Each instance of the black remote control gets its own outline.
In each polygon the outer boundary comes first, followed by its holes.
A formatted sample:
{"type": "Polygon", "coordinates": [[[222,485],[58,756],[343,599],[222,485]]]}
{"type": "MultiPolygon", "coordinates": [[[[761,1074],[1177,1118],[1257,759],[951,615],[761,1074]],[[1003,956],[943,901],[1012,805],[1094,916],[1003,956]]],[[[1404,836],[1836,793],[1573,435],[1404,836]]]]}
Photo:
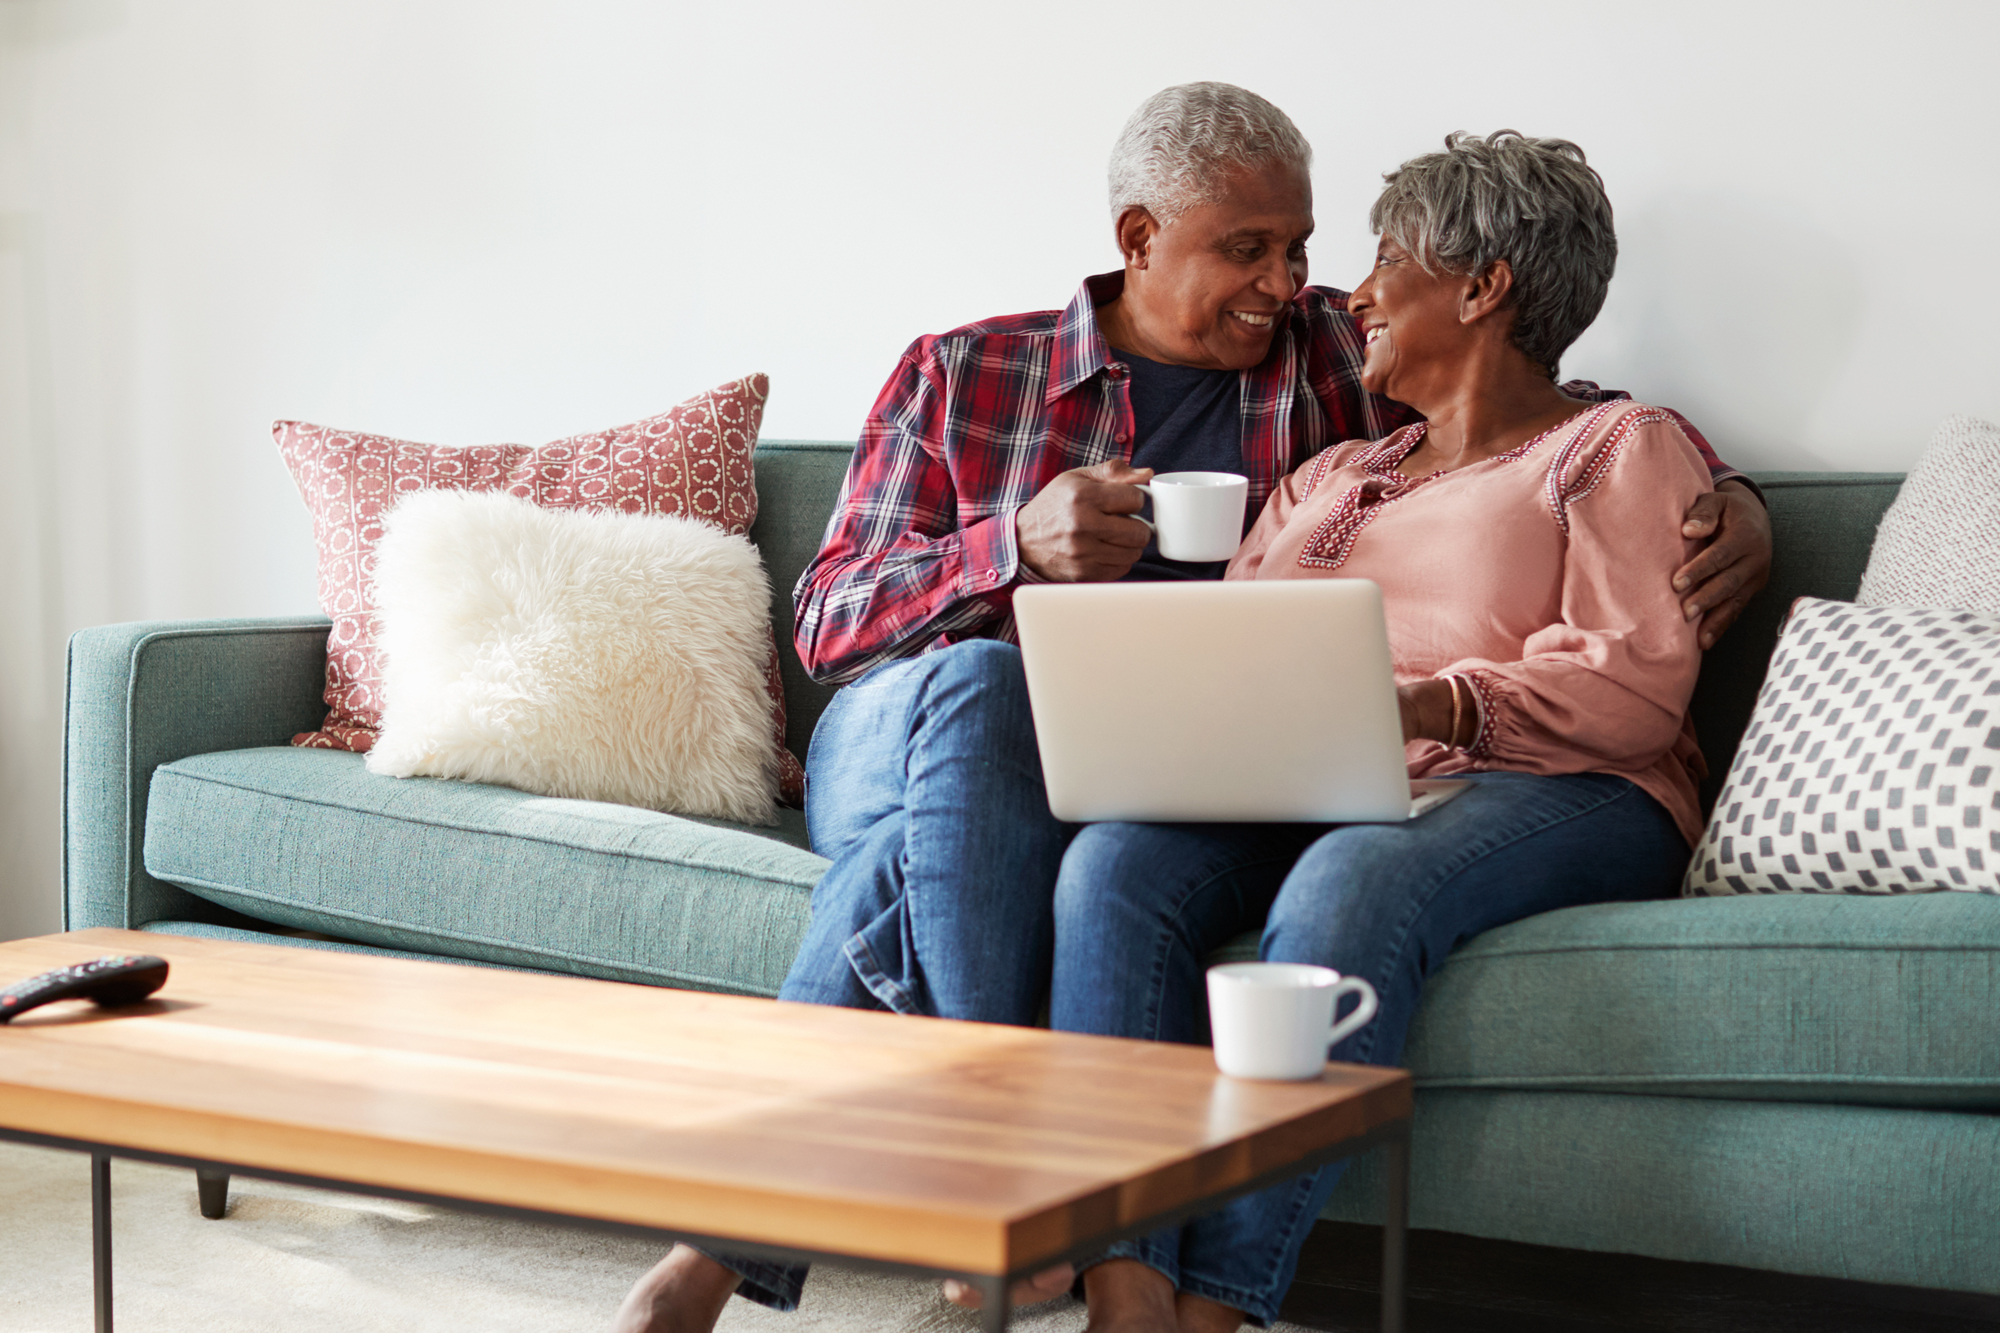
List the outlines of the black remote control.
{"type": "Polygon", "coordinates": [[[0,1024],[30,1010],[53,1001],[75,998],[88,998],[101,1006],[113,1007],[138,1003],[159,990],[167,978],[169,966],[165,959],[149,955],[113,955],[40,974],[0,991],[0,1024]]]}

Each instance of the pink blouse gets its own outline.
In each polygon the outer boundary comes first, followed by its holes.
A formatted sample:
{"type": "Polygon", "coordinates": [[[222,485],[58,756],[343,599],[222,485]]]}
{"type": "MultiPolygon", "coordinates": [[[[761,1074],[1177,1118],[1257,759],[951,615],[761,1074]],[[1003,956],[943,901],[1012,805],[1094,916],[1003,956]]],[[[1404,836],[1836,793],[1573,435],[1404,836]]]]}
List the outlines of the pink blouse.
{"type": "Polygon", "coordinates": [[[1381,585],[1397,683],[1462,673],[1472,684],[1479,708],[1477,736],[1463,751],[1430,741],[1411,742],[1406,753],[1412,778],[1485,770],[1554,774],[1593,772],[1623,776],[1660,801],[1692,844],[1699,831],[1698,782],[1707,772],[1686,712],[1701,660],[1695,626],[1685,621],[1669,578],[1697,549],[1679,531],[1689,504],[1712,485],[1703,459],[1668,412],[1620,400],[1591,407],[1508,453],[1454,470],[1410,479],[1394,469],[1421,441],[1424,424],[1404,428],[1377,442],[1354,441],[1325,450],[1282,482],[1227,570],[1227,578],[1366,577],[1381,585]]]}

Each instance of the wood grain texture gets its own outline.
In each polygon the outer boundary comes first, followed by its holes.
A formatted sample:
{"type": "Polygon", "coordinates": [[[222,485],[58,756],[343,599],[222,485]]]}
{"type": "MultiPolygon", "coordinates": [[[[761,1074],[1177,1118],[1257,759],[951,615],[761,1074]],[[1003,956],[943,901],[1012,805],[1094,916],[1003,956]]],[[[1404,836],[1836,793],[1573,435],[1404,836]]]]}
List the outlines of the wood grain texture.
{"type": "Polygon", "coordinates": [[[972,1273],[1011,1273],[1114,1229],[1199,1200],[1410,1114],[1409,1078],[1402,1071],[1333,1064],[1317,1083],[1255,1083],[1219,1077],[1207,1049],[855,1011],[358,955],[106,930],[0,943],[0,982],[112,952],[158,953],[173,966],[166,987],[147,1005],[111,1012],[79,1002],[48,1006],[0,1028],[0,1127],[375,1186],[972,1273]]]}

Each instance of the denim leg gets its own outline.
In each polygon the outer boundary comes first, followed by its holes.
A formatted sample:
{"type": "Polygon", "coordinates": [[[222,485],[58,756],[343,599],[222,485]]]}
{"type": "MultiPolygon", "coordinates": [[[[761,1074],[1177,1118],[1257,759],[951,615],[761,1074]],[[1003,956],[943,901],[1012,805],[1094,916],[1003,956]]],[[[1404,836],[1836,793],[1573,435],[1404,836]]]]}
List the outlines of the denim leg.
{"type": "MultiPolygon", "coordinates": [[[[906,813],[898,809],[879,818],[855,839],[813,890],[811,924],[780,991],[782,1000],[863,1009],[896,1008],[883,1002],[848,961],[847,945],[874,922],[900,923],[903,914],[896,910],[903,898],[906,813]],[[829,887],[835,868],[844,873],[829,887]]],[[[906,1000],[900,1011],[913,1011],[906,1000]]]]}
{"type": "Polygon", "coordinates": [[[780,998],[878,1005],[897,1012],[1031,1025],[1046,993],[1053,934],[1052,898],[1063,849],[1074,830],[1049,813],[1018,647],[989,641],[970,641],[879,668],[838,694],[818,726],[808,764],[808,822],[815,847],[834,861],[814,891],[811,925],[780,998]]]}
{"type": "Polygon", "coordinates": [[[1196,1044],[1209,1040],[1204,977],[1208,955],[1230,937],[1258,926],[1297,856],[1324,830],[1321,826],[1229,824],[1193,825],[1098,823],[1080,829],[1064,856],[1055,892],[1055,947],[1050,1003],[1052,1029],[1196,1044]]]}
{"type": "Polygon", "coordinates": [[[809,1269],[808,1265],[786,1265],[710,1249],[700,1246],[690,1246],[723,1267],[738,1274],[741,1279],[735,1294],[765,1307],[784,1312],[797,1310],[809,1269]]]}
{"type": "Polygon", "coordinates": [[[905,751],[913,695],[921,689],[923,657],[884,664],[836,693],[817,725],[806,763],[808,832],[814,849],[834,863],[813,890],[810,924],[780,991],[780,999],[858,1008],[885,1008],[847,962],[846,946],[862,929],[891,911],[902,898],[906,772],[905,751]]]}
{"type": "MultiPolygon", "coordinates": [[[[785,1000],[1018,1024],[1033,1024],[1048,985],[1054,882],[1072,827],[1054,819],[1048,808],[1018,647],[988,641],[970,641],[877,668],[837,693],[817,726],[807,762],[807,821],[814,848],[834,862],[814,889],[809,929],[779,994],[785,1000]]],[[[744,1278],[739,1294],[775,1309],[795,1309],[807,1270],[703,1251],[744,1278]]]]}
{"type": "MultiPolygon", "coordinates": [[[[1051,997],[1052,1029],[1187,1043],[1206,1043],[1208,1027],[1204,978],[1207,956],[1222,942],[1260,922],[1297,855],[1323,830],[1319,825],[1185,825],[1105,823],[1083,827],[1064,856],[1055,894],[1055,952],[1051,997]]],[[[1082,1267],[1112,1259],[1136,1259],[1180,1286],[1180,1228],[1172,1227],[1112,1246],[1082,1267]]]]}
{"type": "Polygon", "coordinates": [[[1542,912],[1586,904],[1659,899],[1676,893],[1691,850],[1665,809],[1628,780],[1599,773],[1553,777],[1513,773],[1474,774],[1471,790],[1419,820],[1393,825],[1353,825],[1334,830],[1303,853],[1269,914],[1259,955],[1268,960],[1318,963],[1371,981],[1382,1003],[1377,1018],[1333,1049],[1331,1059],[1390,1065],[1400,1060],[1424,981],[1452,951],[1478,934],[1542,912]]]}
{"type": "MultiPolygon", "coordinates": [[[[1424,981],[1459,944],[1482,932],[1545,911],[1592,903],[1660,898],[1675,892],[1690,851],[1665,809],[1627,780],[1603,775],[1543,776],[1497,773],[1475,775],[1472,791],[1408,824],[1345,825],[1322,836],[1299,858],[1272,905],[1259,954],[1267,960],[1321,964],[1371,981],[1381,1001],[1377,1017],[1331,1052],[1332,1058],[1379,1065],[1399,1062],[1424,981]]],[[[1181,1288],[1237,1308],[1260,1325],[1273,1319],[1295,1272],[1300,1248],[1341,1174],[1338,1163],[1245,1198],[1185,1226],[1180,1250],[1181,1288]]]]}

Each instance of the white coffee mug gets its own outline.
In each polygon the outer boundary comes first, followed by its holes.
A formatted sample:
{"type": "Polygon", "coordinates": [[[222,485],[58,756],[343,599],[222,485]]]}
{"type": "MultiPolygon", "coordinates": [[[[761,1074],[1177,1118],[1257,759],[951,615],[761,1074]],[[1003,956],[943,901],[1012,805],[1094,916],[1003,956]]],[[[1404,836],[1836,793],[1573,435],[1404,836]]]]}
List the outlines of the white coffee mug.
{"type": "Polygon", "coordinates": [[[1272,1080],[1308,1080],[1322,1075],[1329,1048],[1371,1020],[1379,1007],[1375,991],[1366,980],[1314,965],[1254,962],[1221,965],[1208,969],[1207,979],[1214,1057],[1221,1072],[1232,1077],[1272,1080]],[[1340,997],[1351,992],[1360,998],[1357,1007],[1337,1024],[1334,1019],[1340,997]]]}
{"type": "Polygon", "coordinates": [[[1152,498],[1154,516],[1151,522],[1141,518],[1156,534],[1160,555],[1168,559],[1199,562],[1226,560],[1235,554],[1242,541],[1248,479],[1242,475],[1217,472],[1176,472],[1155,476],[1150,483],[1137,486],[1152,498]]]}

